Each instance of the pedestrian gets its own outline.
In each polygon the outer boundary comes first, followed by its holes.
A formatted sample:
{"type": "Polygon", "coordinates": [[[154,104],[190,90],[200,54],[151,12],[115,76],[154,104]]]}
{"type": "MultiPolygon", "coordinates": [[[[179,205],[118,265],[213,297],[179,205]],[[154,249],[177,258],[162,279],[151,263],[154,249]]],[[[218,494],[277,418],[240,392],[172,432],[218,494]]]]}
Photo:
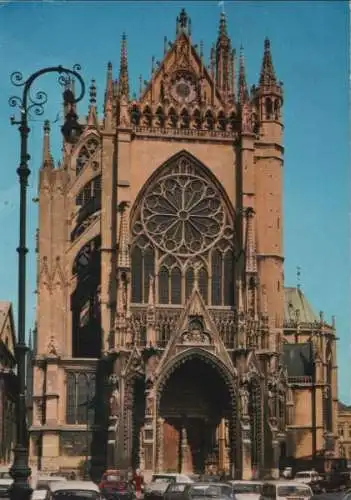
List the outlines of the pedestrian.
{"type": "Polygon", "coordinates": [[[134,477],[134,482],[136,497],[137,499],[141,498],[142,494],[142,490],[144,483],[144,479],[139,468],[137,469],[136,469],[134,477]]]}

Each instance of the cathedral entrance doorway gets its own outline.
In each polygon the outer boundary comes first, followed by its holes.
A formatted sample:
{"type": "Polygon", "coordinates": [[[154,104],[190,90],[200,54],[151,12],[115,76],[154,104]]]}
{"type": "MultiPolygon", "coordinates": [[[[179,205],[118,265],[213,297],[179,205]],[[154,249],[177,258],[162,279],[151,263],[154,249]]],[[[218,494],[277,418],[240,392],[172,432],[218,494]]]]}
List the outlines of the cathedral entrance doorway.
{"type": "Polygon", "coordinates": [[[224,374],[227,370],[224,366],[220,369],[221,362],[215,359],[213,355],[208,356],[194,353],[181,360],[166,378],[160,390],[159,399],[158,417],[162,419],[162,442],[158,445],[164,447],[161,451],[162,461],[158,467],[164,471],[188,473],[203,473],[225,471],[230,472],[233,459],[231,455],[235,438],[236,420],[234,385],[234,380],[230,380],[231,375],[228,369],[227,380],[224,374]]]}

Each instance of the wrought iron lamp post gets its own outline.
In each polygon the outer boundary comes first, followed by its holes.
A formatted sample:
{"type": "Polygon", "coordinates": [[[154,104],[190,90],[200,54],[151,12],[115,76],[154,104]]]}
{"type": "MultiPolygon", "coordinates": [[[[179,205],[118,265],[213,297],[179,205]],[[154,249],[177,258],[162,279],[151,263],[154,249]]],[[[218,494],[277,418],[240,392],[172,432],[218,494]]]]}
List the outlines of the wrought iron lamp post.
{"type": "Polygon", "coordinates": [[[81,68],[76,64],[72,70],[59,66],[44,68],[34,73],[25,80],[20,72],[14,72],[11,76],[11,82],[17,87],[23,87],[22,97],[14,96],[9,99],[9,105],[20,109],[20,121],[11,118],[11,124],[19,125],[20,139],[20,163],[17,169],[20,186],[20,213],[18,257],[18,336],[15,350],[18,370],[18,390],[16,404],[16,445],[14,449],[14,460],[10,473],[14,480],[10,490],[10,499],[15,500],[29,500],[32,492],[28,481],[31,471],[28,464],[29,454],[29,438],[27,424],[25,389],[26,364],[25,364],[27,348],[25,338],[26,290],[26,255],[28,251],[26,244],[27,193],[28,178],[30,174],[28,163],[30,156],[28,152],[28,138],[30,130],[28,126],[29,117],[31,112],[38,116],[44,114],[44,106],[47,101],[47,93],[38,90],[33,97],[30,92],[33,83],[42,75],[49,73],[55,73],[59,74],[58,82],[66,87],[72,78],[79,81],[81,88],[80,95],[76,99],[72,91],[66,88],[64,95],[64,99],[70,110],[66,117],[66,124],[61,128],[66,140],[73,142],[77,131],[80,128],[72,105],[82,99],[85,93],[85,84],[79,72],[81,68]]]}

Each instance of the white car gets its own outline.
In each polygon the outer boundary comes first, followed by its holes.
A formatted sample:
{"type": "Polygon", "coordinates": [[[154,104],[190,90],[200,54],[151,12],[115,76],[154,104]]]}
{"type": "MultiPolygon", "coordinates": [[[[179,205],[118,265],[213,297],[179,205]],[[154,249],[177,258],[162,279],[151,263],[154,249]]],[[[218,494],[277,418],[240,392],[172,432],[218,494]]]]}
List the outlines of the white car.
{"type": "Polygon", "coordinates": [[[303,471],[297,472],[295,476],[294,481],[299,482],[304,484],[308,484],[319,481],[321,479],[319,475],[316,471],[310,470],[312,471],[303,471]]]}
{"type": "Polygon", "coordinates": [[[264,482],[262,487],[261,500],[310,500],[313,495],[312,489],[307,485],[303,483],[297,482],[293,480],[286,481],[270,481],[264,482]]]}
{"type": "Polygon", "coordinates": [[[104,500],[99,488],[96,484],[91,481],[72,481],[68,480],[70,481],[50,483],[48,492],[45,500],[62,500],[63,498],[67,498],[67,500],[72,497],[72,498],[92,500],[104,500]]]}
{"type": "Polygon", "coordinates": [[[13,481],[12,479],[0,479],[0,498],[2,498],[7,495],[6,494],[6,493],[12,485],[13,481]]]}
{"type": "Polygon", "coordinates": [[[232,486],[234,495],[237,500],[259,500],[262,490],[263,482],[257,481],[234,480],[228,481],[232,486]]]}
{"type": "Polygon", "coordinates": [[[152,475],[151,482],[145,486],[144,491],[144,498],[146,499],[153,496],[163,496],[170,482],[179,483],[193,483],[194,481],[188,476],[184,474],[174,473],[158,473],[152,475]]]}

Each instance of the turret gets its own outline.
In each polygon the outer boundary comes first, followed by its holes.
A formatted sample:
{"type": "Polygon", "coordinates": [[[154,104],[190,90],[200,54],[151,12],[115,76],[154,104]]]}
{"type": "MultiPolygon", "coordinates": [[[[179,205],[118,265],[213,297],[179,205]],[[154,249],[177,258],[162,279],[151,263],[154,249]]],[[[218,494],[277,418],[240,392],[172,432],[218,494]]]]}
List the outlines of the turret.
{"type": "Polygon", "coordinates": [[[256,104],[260,122],[280,122],[281,118],[281,109],[283,102],[283,97],[282,82],[278,82],[276,77],[271,54],[270,40],[266,37],[264,44],[264,51],[258,87],[253,87],[253,94],[256,104]]]}
{"type": "Polygon", "coordinates": [[[224,13],[222,13],[220,18],[219,29],[216,45],[216,84],[218,89],[225,94],[233,93],[231,74],[232,72],[232,54],[231,41],[227,33],[227,28],[226,17],[224,13]]]}
{"type": "Polygon", "coordinates": [[[42,169],[48,169],[50,170],[54,168],[54,163],[53,159],[51,155],[50,144],[50,124],[49,120],[45,120],[43,129],[44,133],[43,138],[43,146],[42,165],[42,169]]]}

